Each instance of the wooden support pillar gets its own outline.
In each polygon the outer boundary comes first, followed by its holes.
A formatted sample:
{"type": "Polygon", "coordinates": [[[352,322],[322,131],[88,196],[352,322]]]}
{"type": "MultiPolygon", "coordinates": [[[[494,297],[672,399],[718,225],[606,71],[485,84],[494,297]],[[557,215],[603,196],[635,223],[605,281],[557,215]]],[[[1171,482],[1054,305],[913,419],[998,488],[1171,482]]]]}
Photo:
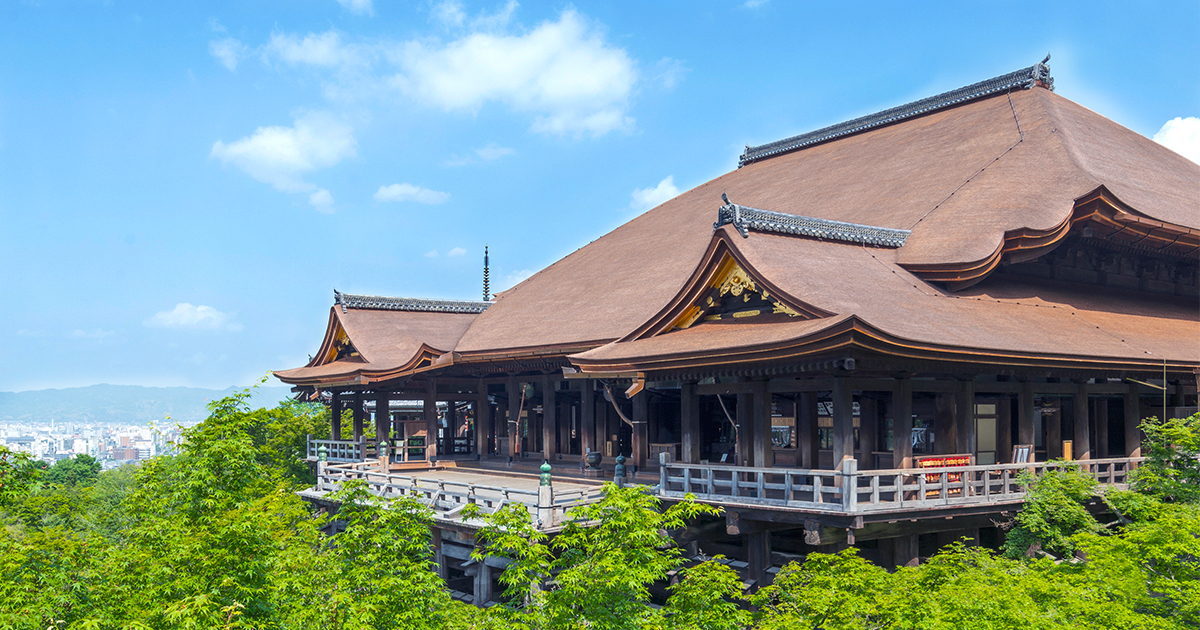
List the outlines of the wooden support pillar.
{"type": "Polygon", "coordinates": [[[455,455],[454,448],[454,442],[457,437],[460,426],[460,422],[458,414],[457,401],[452,400],[447,402],[447,410],[445,418],[445,427],[441,444],[441,452],[447,457],[452,457],[455,455]]]}
{"type": "Polygon", "coordinates": [[[1096,433],[1096,444],[1097,448],[1096,457],[1101,459],[1109,457],[1109,418],[1108,414],[1109,398],[1104,397],[1093,400],[1094,413],[1093,414],[1096,433]]]}
{"type": "Polygon", "coordinates": [[[910,534],[893,539],[894,566],[897,568],[908,567],[915,567],[919,565],[919,539],[917,534],[910,534]]]}
{"type": "Polygon", "coordinates": [[[771,439],[772,435],[772,394],[768,392],[766,380],[756,380],[751,383],[752,412],[753,436],[753,467],[770,467],[774,465],[773,450],[771,439]]]}
{"type": "Polygon", "coordinates": [[[509,377],[506,383],[506,388],[508,399],[508,418],[507,431],[509,447],[508,454],[514,458],[519,456],[520,432],[520,419],[522,396],[520,385],[515,377],[509,377]]]}
{"type": "Polygon", "coordinates": [[[1058,412],[1053,414],[1049,417],[1045,416],[1042,417],[1046,436],[1046,441],[1047,459],[1054,459],[1063,457],[1062,440],[1062,422],[1063,410],[1060,404],[1058,412]]]}
{"type": "MultiPolygon", "coordinates": [[[[1018,444],[1025,445],[1035,445],[1034,424],[1034,392],[1032,383],[1026,382],[1021,384],[1018,396],[1018,444]]],[[[1031,451],[1029,462],[1033,460],[1033,455],[1031,451]]]]}
{"type": "MultiPolygon", "coordinates": [[[[438,424],[436,398],[436,384],[432,379],[426,382],[425,396],[423,400],[423,417],[426,427],[426,435],[425,442],[428,456],[437,456],[438,432],[438,424]]],[[[440,543],[437,548],[440,549],[440,543]]]]}
{"type": "Polygon", "coordinates": [[[910,378],[900,378],[893,399],[893,466],[897,468],[912,468],[912,435],[913,423],[912,414],[912,383],[910,378]]]}
{"type": "Polygon", "coordinates": [[[797,397],[797,407],[796,411],[797,423],[797,461],[802,469],[812,470],[819,467],[819,438],[818,415],[818,401],[816,392],[802,392],[797,397]]]}
{"type": "Polygon", "coordinates": [[[1126,457],[1141,457],[1141,432],[1139,426],[1141,419],[1140,402],[1137,384],[1129,384],[1129,390],[1124,394],[1123,405],[1125,445],[1126,457]]]}
{"type": "Polygon", "coordinates": [[[381,441],[386,441],[392,446],[389,434],[390,427],[389,398],[388,392],[384,391],[380,391],[376,393],[375,406],[375,431],[377,444],[381,441]]]}
{"type": "Polygon", "coordinates": [[[573,413],[574,408],[569,399],[565,398],[559,398],[556,393],[555,397],[558,402],[556,406],[557,412],[558,439],[557,443],[556,452],[559,456],[572,454],[571,433],[572,428],[578,429],[578,418],[573,413]]]}
{"type": "Polygon", "coordinates": [[[996,458],[996,463],[1006,463],[1012,452],[1012,399],[1010,395],[1004,394],[999,397],[997,401],[996,445],[997,449],[996,458]]]}
{"type": "Polygon", "coordinates": [[[699,399],[696,381],[683,381],[681,385],[681,460],[685,463],[698,463],[700,459],[701,448],[699,399]]]}
{"type": "Polygon", "coordinates": [[[578,384],[581,395],[580,400],[581,430],[581,451],[585,456],[588,452],[601,450],[596,440],[596,400],[593,380],[579,380],[578,384]]]}
{"type": "Polygon", "coordinates": [[[431,527],[431,544],[433,552],[433,560],[435,564],[435,570],[439,578],[445,579],[447,575],[446,564],[446,557],[443,552],[443,539],[442,530],[437,527],[431,527]]]}
{"type": "Polygon", "coordinates": [[[1078,460],[1086,460],[1091,459],[1091,440],[1090,435],[1088,395],[1086,383],[1079,383],[1073,397],[1073,459],[1078,460]]]}
{"type": "Polygon", "coordinates": [[[485,607],[487,603],[493,599],[492,571],[485,560],[474,565],[475,571],[473,578],[473,596],[474,604],[478,607],[485,607]]]}
{"type": "Polygon", "coordinates": [[[474,446],[476,455],[480,457],[486,457],[489,453],[490,436],[492,431],[492,424],[491,411],[486,384],[480,379],[477,388],[477,395],[474,402],[475,410],[475,424],[474,429],[475,433],[474,446]]]}
{"type": "Polygon", "coordinates": [[[957,453],[975,453],[977,448],[975,412],[975,385],[973,380],[960,381],[958,390],[955,397],[955,448],[957,453]]]}
{"type": "Polygon", "coordinates": [[[342,391],[333,389],[330,408],[331,412],[331,440],[342,440],[342,423],[343,401],[341,397],[342,391]]]}
{"type": "Polygon", "coordinates": [[[832,393],[832,424],[833,470],[841,470],[843,459],[852,458],[854,454],[853,411],[853,392],[846,377],[834,377],[834,383],[832,393]]]}
{"type": "Polygon", "coordinates": [[[364,413],[363,396],[361,391],[356,391],[353,396],[353,440],[361,443],[364,431],[364,413]]]}
{"type": "Polygon", "coordinates": [[[754,427],[753,418],[753,394],[737,394],[736,399],[735,419],[737,424],[736,465],[743,466],[753,466],[754,427]]]}
{"type": "Polygon", "coordinates": [[[650,394],[648,390],[643,390],[634,396],[632,400],[633,405],[631,452],[632,458],[639,471],[644,471],[649,454],[648,417],[649,398],[650,394]]]}
{"type": "Polygon", "coordinates": [[[543,458],[547,461],[553,461],[556,457],[557,452],[556,443],[556,434],[558,429],[557,402],[555,389],[556,383],[547,375],[542,377],[542,434],[543,458]]]}
{"type": "Polygon", "coordinates": [[[934,440],[934,454],[941,454],[953,453],[957,447],[955,428],[955,419],[956,413],[955,402],[958,394],[940,392],[935,395],[934,440]]]}
{"type": "Polygon", "coordinates": [[[860,470],[876,468],[874,452],[876,448],[878,432],[878,401],[863,395],[860,399],[860,422],[859,433],[860,453],[858,457],[860,470]]]}
{"type": "Polygon", "coordinates": [[[755,588],[761,588],[769,584],[771,575],[768,571],[772,566],[771,557],[771,535],[770,530],[755,532],[745,535],[744,543],[745,543],[749,568],[749,578],[755,580],[755,588]]]}

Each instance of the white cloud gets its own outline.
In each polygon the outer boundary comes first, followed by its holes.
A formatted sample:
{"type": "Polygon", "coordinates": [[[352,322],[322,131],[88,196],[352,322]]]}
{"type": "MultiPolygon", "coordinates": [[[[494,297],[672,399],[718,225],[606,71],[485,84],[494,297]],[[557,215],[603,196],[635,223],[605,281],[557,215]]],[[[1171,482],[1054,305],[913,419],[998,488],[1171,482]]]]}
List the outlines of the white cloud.
{"type": "Polygon", "coordinates": [[[456,0],[445,0],[433,6],[430,16],[431,21],[438,23],[448,28],[462,26],[465,21],[466,16],[462,3],[456,0]]]}
{"type": "Polygon", "coordinates": [[[240,60],[246,56],[248,49],[243,43],[236,39],[231,37],[227,37],[219,40],[213,40],[209,42],[209,53],[230,71],[235,71],[240,60]]]}
{"type": "Polygon", "coordinates": [[[86,331],[81,329],[77,329],[72,332],[70,336],[74,338],[101,339],[109,337],[115,334],[114,331],[96,328],[96,329],[86,331]]]}
{"type": "Polygon", "coordinates": [[[485,11],[471,21],[471,30],[489,32],[505,30],[511,22],[517,8],[519,6],[517,0],[508,0],[504,7],[495,12],[490,14],[485,11]]]}
{"type": "Polygon", "coordinates": [[[352,128],[324,113],[312,112],[296,118],[293,127],[260,127],[251,136],[226,144],[220,141],[214,143],[210,155],[221,160],[223,164],[236,166],[257,180],[271,185],[282,192],[297,193],[314,191],[317,187],[303,180],[302,175],[313,170],[334,166],[342,160],[356,155],[357,145],[352,128]]]}
{"type": "Polygon", "coordinates": [[[143,323],[149,327],[206,330],[220,330],[241,331],[242,325],[231,322],[231,317],[227,314],[205,305],[195,306],[189,303],[179,303],[173,310],[158,312],[143,323]]]}
{"type": "Polygon", "coordinates": [[[679,195],[681,191],[674,185],[673,176],[669,176],[659,182],[657,186],[651,188],[635,189],[631,194],[631,207],[636,210],[643,211],[655,207],[664,202],[679,195]]]}
{"type": "Polygon", "coordinates": [[[688,71],[682,61],[668,57],[664,57],[657,62],[654,67],[655,76],[654,80],[667,90],[673,89],[680,82],[688,71]]]}
{"type": "Polygon", "coordinates": [[[768,0],[745,0],[744,7],[752,9],[757,8],[766,4],[770,1],[768,0]]]}
{"type": "Polygon", "coordinates": [[[610,131],[632,127],[633,119],[627,115],[630,95],[638,77],[634,62],[624,50],[607,44],[600,29],[571,8],[563,12],[557,21],[548,21],[521,35],[496,34],[490,31],[507,22],[511,12],[507,9],[474,26],[478,30],[448,43],[416,41],[405,43],[393,57],[402,71],[390,80],[398,89],[423,103],[447,110],[475,112],[489,102],[499,102],[535,116],[531,128],[537,132],[556,134],[590,134],[597,137],[610,131]]]}
{"type": "Polygon", "coordinates": [[[361,15],[374,15],[372,0],[337,0],[340,5],[354,14],[361,15]]]}
{"type": "Polygon", "coordinates": [[[499,290],[507,290],[529,278],[534,274],[534,270],[523,269],[505,275],[503,282],[500,283],[499,290]]]}
{"type": "Polygon", "coordinates": [[[325,211],[330,209],[334,202],[334,200],[331,194],[328,190],[322,188],[312,193],[309,198],[309,203],[319,210],[325,211]]]}
{"type": "Polygon", "coordinates": [[[425,256],[423,257],[430,258],[434,258],[438,256],[438,251],[436,250],[432,250],[423,255],[425,256]]]}
{"type": "Polygon", "coordinates": [[[496,143],[491,143],[486,146],[475,150],[476,154],[485,161],[491,161],[507,155],[511,155],[515,153],[515,149],[498,146],[496,143]]]}
{"type": "Polygon", "coordinates": [[[1200,163],[1200,118],[1194,117],[1182,118],[1178,117],[1166,122],[1160,130],[1153,136],[1153,140],[1174,151],[1194,162],[1200,163]]]}
{"type": "Polygon", "coordinates": [[[464,256],[467,252],[466,248],[459,247],[455,247],[448,252],[447,255],[449,257],[464,256]]]}
{"type": "Polygon", "coordinates": [[[399,202],[412,201],[423,204],[434,205],[443,203],[450,198],[450,194],[429,189],[407,183],[398,183],[379,187],[373,198],[379,202],[399,202]]]}
{"type": "Polygon", "coordinates": [[[268,59],[274,54],[287,63],[295,65],[310,65],[322,67],[334,67],[363,61],[358,48],[342,44],[340,34],[331,30],[320,34],[310,33],[302,38],[296,35],[276,33],[272,34],[264,50],[264,58],[268,59]]]}

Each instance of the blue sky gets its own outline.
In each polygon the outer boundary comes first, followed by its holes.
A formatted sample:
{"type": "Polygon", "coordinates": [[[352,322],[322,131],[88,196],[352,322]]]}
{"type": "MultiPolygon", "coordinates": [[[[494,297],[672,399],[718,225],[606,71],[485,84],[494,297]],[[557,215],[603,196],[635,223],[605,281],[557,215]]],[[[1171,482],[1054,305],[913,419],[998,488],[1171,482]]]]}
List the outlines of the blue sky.
{"type": "Polygon", "coordinates": [[[491,245],[493,287],[501,289],[573,251],[658,202],[735,168],[741,147],[786,137],[1031,65],[1050,51],[1057,92],[1147,136],[1159,135],[1196,158],[1200,105],[1200,3],[859,3],[744,1],[534,3],[356,0],[250,2],[7,1],[0,8],[0,268],[6,305],[0,312],[0,391],[108,383],[224,387],[304,363],[320,342],[334,291],[478,300],[483,245],[491,245]]]}

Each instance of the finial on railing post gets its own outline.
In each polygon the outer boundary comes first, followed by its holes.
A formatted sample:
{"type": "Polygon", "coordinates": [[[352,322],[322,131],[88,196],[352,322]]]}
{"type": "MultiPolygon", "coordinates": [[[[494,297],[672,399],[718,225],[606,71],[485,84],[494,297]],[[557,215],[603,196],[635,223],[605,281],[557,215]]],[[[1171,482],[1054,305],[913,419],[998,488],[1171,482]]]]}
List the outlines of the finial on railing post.
{"type": "Polygon", "coordinates": [[[551,486],[551,465],[545,459],[540,468],[541,473],[540,478],[539,486],[551,486]]]}
{"type": "Polygon", "coordinates": [[[626,464],[625,466],[626,459],[624,455],[619,455],[616,459],[616,465],[614,471],[614,482],[620,487],[624,487],[626,480],[626,464]]]}
{"type": "Polygon", "coordinates": [[[554,506],[553,489],[551,483],[551,467],[547,460],[540,467],[541,472],[538,493],[538,518],[540,527],[551,527],[555,524],[554,520],[554,506]]]}
{"type": "Polygon", "coordinates": [[[320,462],[326,462],[328,459],[327,451],[327,447],[323,444],[317,448],[318,460],[320,462]]]}

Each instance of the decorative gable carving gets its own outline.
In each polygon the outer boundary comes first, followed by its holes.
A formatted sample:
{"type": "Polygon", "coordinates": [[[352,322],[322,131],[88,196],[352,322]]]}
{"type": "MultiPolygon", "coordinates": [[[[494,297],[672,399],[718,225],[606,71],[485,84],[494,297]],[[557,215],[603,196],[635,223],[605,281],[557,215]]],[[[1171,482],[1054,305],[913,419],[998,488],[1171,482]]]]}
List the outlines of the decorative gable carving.
{"type": "Polygon", "coordinates": [[[685,329],[700,321],[750,320],[768,315],[778,315],[777,319],[807,317],[771,295],[769,290],[743,269],[733,257],[726,255],[706,288],[695,302],[684,310],[672,323],[670,329],[685,329]]]}

